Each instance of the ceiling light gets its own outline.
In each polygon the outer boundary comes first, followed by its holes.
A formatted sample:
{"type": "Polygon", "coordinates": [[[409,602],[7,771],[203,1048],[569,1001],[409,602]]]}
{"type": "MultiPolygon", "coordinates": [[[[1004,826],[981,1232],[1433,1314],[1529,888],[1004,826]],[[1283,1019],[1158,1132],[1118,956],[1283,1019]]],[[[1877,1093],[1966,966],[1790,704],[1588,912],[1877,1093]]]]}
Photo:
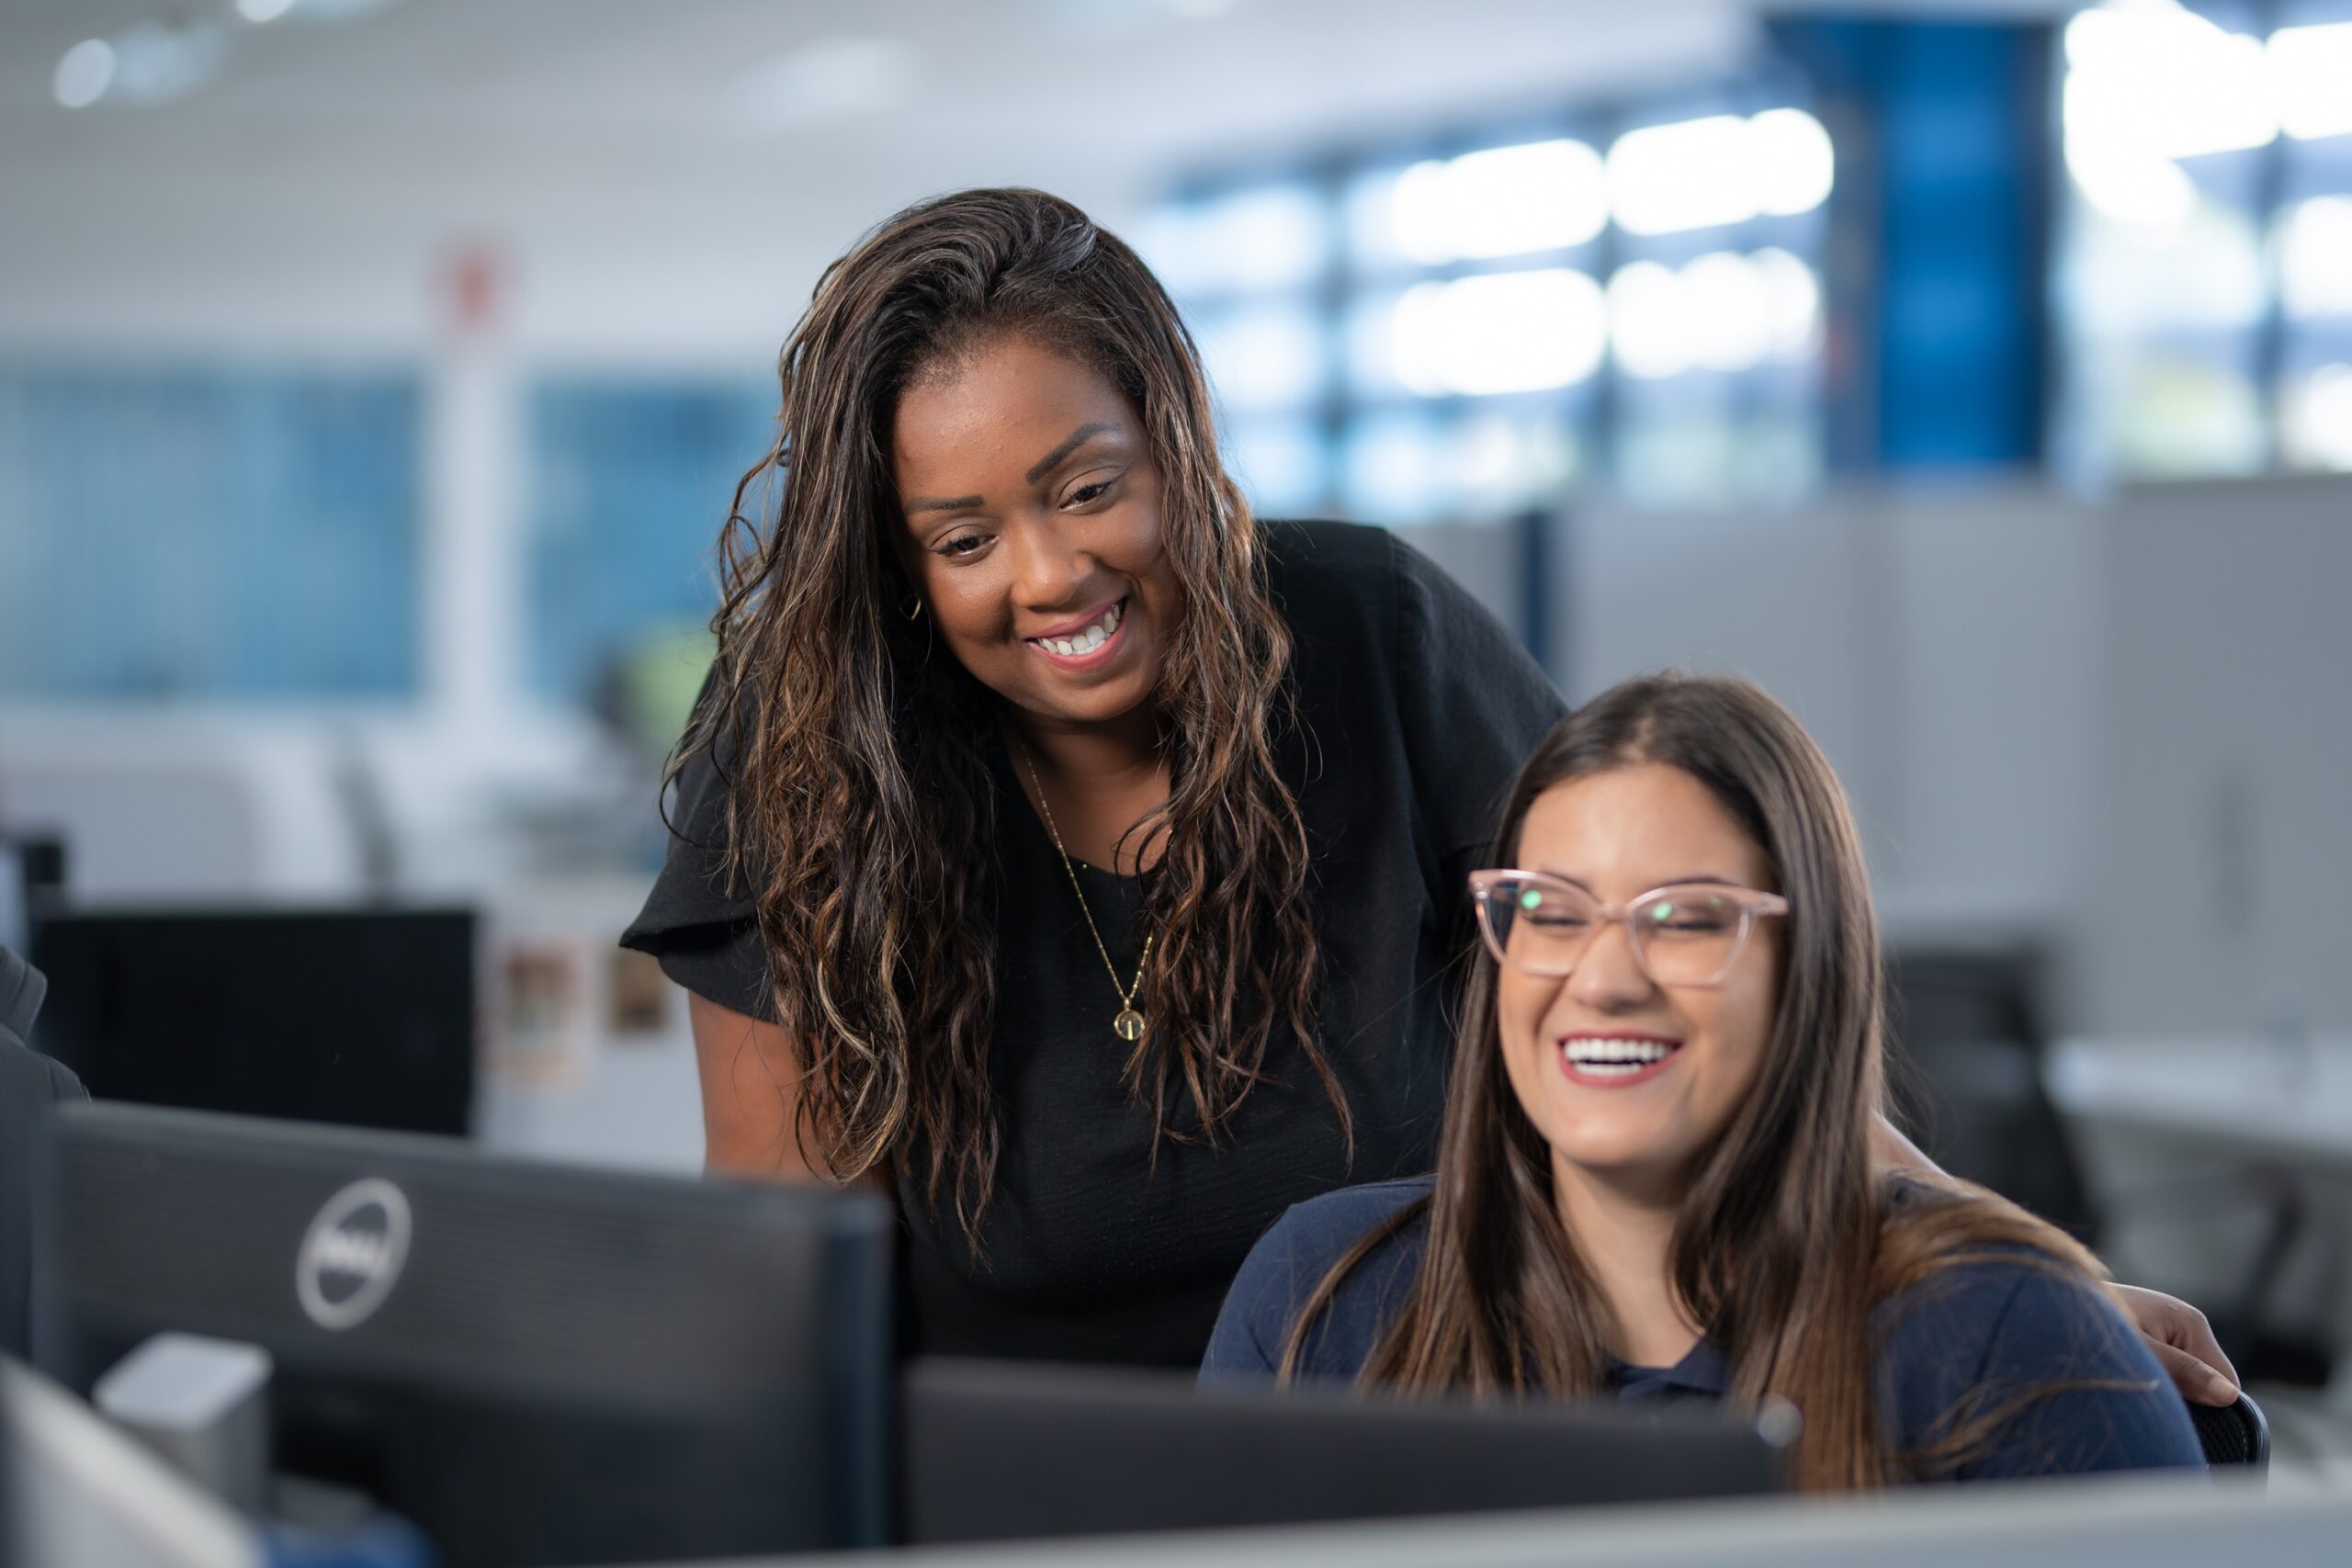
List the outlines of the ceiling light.
{"type": "Polygon", "coordinates": [[[2352,133],[2352,22],[2280,28],[2268,39],[2267,56],[2280,104],[2280,117],[2286,133],[2301,140],[2352,133]]]}
{"type": "Polygon", "coordinates": [[[1579,141],[1559,140],[1489,149],[1414,165],[1397,177],[1391,197],[1392,231],[1399,248],[1413,259],[1431,265],[1462,257],[1494,257],[1581,245],[1597,236],[1608,220],[1608,193],[1603,161],[1594,150],[1579,141]]]}
{"type": "Polygon", "coordinates": [[[2071,177],[2086,202],[2105,218],[2130,228],[2174,233],[2187,225],[2198,209],[2199,197],[2194,184],[2177,164],[2159,152],[2124,138],[2070,130],[2065,139],[2064,158],[2071,177]]]}
{"type": "Polygon", "coordinates": [[[910,47],[893,37],[852,34],[822,40],[797,49],[754,70],[743,82],[743,96],[759,118],[778,127],[828,123],[897,107],[909,97],[917,68],[910,47]]]}
{"type": "Polygon", "coordinates": [[[1673,271],[1655,261],[1644,260],[1625,264],[1611,278],[1607,292],[1610,310],[1612,348],[1617,365],[1625,374],[1643,379],[1658,379],[1679,375],[1690,367],[1691,354],[1687,317],[1682,305],[1680,281],[1673,271]]]}
{"type": "Polygon", "coordinates": [[[117,71],[117,56],[113,47],[105,40],[93,39],[78,43],[66,51],[57,66],[53,79],[53,91],[57,103],[68,108],[81,108],[97,102],[113,84],[117,71]]]}
{"type": "Polygon", "coordinates": [[[2276,140],[2280,126],[2271,74],[2263,44],[2170,3],[2086,10],[2066,25],[2065,39],[2069,68],[2064,88],[2064,121],[2068,141],[2087,137],[2137,152],[2179,158],[2254,148],[2276,140]]]}
{"type": "Polygon", "coordinates": [[[2280,291],[2283,309],[2294,320],[2352,315],[2352,197],[2324,196],[2307,199],[2290,210],[2278,231],[2280,291]]]}
{"type": "Polygon", "coordinates": [[[1782,108],[1762,112],[1749,119],[1749,152],[1758,183],[1757,206],[1762,214],[1776,216],[1802,214],[1825,203],[1836,183],[1834,149],[1828,132],[1814,116],[1801,109],[1782,108]]]}
{"type": "Polygon", "coordinates": [[[1834,151],[1826,131],[1812,115],[1785,107],[1746,118],[1724,115],[1629,130],[1613,144],[1606,161],[1611,200],[1619,225],[1633,234],[1657,235],[1746,222],[1760,215],[1789,216],[1811,210],[1827,199],[1835,182],[1834,151]]]}
{"type": "Polygon", "coordinates": [[[1419,285],[1403,294],[1393,319],[1393,350],[1400,380],[1422,396],[1483,395],[1537,390],[1574,384],[1589,378],[1601,361],[1608,339],[1609,315],[1601,288],[1589,276],[1572,268],[1548,268],[1419,285]]]}
{"type": "Polygon", "coordinates": [[[1770,343],[1770,302],[1763,279],[1747,257],[1733,252],[1713,252],[1695,258],[1680,269],[1679,280],[1694,358],[1708,368],[1731,374],[1748,369],[1763,357],[1770,343]]]}

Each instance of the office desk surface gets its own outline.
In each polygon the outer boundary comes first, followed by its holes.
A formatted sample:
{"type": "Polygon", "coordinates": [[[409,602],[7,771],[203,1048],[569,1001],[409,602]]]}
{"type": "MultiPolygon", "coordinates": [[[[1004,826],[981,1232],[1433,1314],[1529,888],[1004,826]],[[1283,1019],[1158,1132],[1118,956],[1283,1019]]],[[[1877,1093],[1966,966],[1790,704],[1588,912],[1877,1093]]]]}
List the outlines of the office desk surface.
{"type": "Polygon", "coordinates": [[[2352,1174],[2352,1037],[2322,1035],[2291,1043],[2251,1035],[2236,1037],[2101,1037],[2062,1040],[2052,1049],[2043,1076],[2052,1099],[2065,1114],[2085,1123],[2162,1134],[2209,1152],[2281,1165],[2352,1174]]]}
{"type": "Polygon", "coordinates": [[[1923,1488],[1852,1500],[1774,1499],[1401,1521],[772,1560],[756,1568],[1995,1568],[2021,1562],[2060,1568],[2211,1568],[2220,1563],[2258,1564],[2260,1568],[2342,1568],[2352,1536],[2352,1491],[2271,1496],[2256,1484],[2176,1474],[1997,1486],[1923,1488]]]}

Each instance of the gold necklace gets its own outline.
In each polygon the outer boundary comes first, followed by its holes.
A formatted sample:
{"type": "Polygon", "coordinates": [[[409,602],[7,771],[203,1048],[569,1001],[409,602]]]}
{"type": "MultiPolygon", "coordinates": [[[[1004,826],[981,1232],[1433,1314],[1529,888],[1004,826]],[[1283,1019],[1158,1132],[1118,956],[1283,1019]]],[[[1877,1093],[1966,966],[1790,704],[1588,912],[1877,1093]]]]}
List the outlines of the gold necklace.
{"type": "Polygon", "coordinates": [[[1078,878],[1073,862],[1058,835],[1043,787],[1025,744],[1021,746],[1023,764],[1035,790],[1041,814],[1065,866],[1089,930],[1122,1005],[1111,1026],[1119,1038],[1131,1043],[1140,1039],[1145,1032],[1147,1020],[1133,1005],[1146,970],[1152,943],[1151,932],[1146,934],[1135,979],[1122,990],[1117,976],[1078,878]]]}

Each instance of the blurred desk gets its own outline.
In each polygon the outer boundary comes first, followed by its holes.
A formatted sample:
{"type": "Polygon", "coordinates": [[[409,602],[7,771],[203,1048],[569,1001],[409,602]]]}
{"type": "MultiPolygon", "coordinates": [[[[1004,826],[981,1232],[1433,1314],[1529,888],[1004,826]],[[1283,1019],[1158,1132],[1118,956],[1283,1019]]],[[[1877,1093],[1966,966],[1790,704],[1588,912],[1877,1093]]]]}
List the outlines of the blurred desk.
{"type": "MultiPolygon", "coordinates": [[[[2078,1128],[2095,1134],[2117,1134],[2158,1150],[2190,1171],[2217,1165],[2247,1174],[2275,1194],[2267,1233],[2241,1287],[2204,1303],[2216,1321],[2251,1334],[2267,1315],[2291,1251],[2314,1237],[2341,1261],[2344,1237],[2324,1223],[2316,1234],[2306,1220],[2307,1194],[2330,1190],[2318,1211],[2340,1210],[2352,1188],[2352,1037],[2324,1035],[2296,1039],[2248,1036],[2078,1038],[2058,1042],[2046,1058],[2043,1077],[2052,1100],[2078,1128]]],[[[2326,1290],[2323,1305],[2335,1327],[2335,1362],[2326,1397],[2336,1409],[2352,1415],[2352,1354],[2346,1351],[2346,1300],[2340,1284],[2326,1290]]],[[[2323,1277],[2340,1281],[2341,1269],[2331,1265],[2323,1277]]]]}
{"type": "Polygon", "coordinates": [[[2334,1489],[2283,1495],[2241,1481],[2172,1472],[2002,1485],[1925,1486],[1854,1498],[1699,1503],[1037,1542],[768,1560],[769,1568],[1537,1568],[1547,1563],[1591,1568],[1981,1568],[1993,1563],[2030,1563],[2053,1568],[2212,1568],[2213,1563],[2247,1562],[2265,1568],[2337,1568],[2352,1529],[2352,1494],[2334,1489]]]}
{"type": "Polygon", "coordinates": [[[2081,1123],[2151,1135],[2261,1165],[2352,1176],[2352,1036],[2321,1036],[2288,1043],[2252,1036],[2075,1038],[2059,1041],[2050,1052],[2043,1073],[2050,1096],[2064,1114],[2081,1123]]]}

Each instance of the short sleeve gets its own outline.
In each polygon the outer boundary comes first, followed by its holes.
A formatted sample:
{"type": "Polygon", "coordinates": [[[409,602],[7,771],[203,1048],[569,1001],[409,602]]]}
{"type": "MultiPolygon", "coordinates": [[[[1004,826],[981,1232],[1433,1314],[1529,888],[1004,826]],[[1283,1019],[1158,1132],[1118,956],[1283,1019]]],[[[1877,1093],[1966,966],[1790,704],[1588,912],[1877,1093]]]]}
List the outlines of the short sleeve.
{"type": "Polygon", "coordinates": [[[1199,1373],[1202,1382],[1271,1380],[1278,1371],[1294,1311],[1315,1281],[1304,1279],[1296,1251],[1293,1209],[1274,1224],[1250,1251],[1228,1291],[1215,1324],[1199,1373]]]}
{"type": "MultiPolygon", "coordinates": [[[[1272,1380],[1276,1374],[1298,1315],[1323,1280],[1361,1239],[1430,1192],[1430,1180],[1421,1178],[1342,1189],[1288,1209],[1251,1249],[1228,1290],[1201,1365],[1201,1382],[1272,1380]]],[[[1385,1324],[1402,1302],[1419,1264],[1421,1231],[1414,1224],[1376,1245],[1340,1283],[1302,1346],[1299,1372],[1306,1378],[1352,1380],[1368,1359],[1385,1324]]]]}
{"type": "Polygon", "coordinates": [[[1891,1328],[1882,1363],[1882,1403],[1892,1421],[1896,1447],[1922,1479],[2008,1479],[2162,1468],[2200,1468],[2203,1452],[2180,1396],[2123,1315],[2092,1283],[2059,1267],[2024,1261],[1951,1268],[1914,1288],[1891,1328]],[[1982,1439],[1940,1455],[1937,1446],[1971,1434],[1982,1439]]]}
{"type": "MultiPolygon", "coordinates": [[[[751,1017],[773,1020],[774,1009],[751,888],[729,875],[726,862],[728,768],[723,747],[698,749],[681,770],[665,810],[670,834],[663,865],[640,912],[621,936],[621,945],[653,954],[670,978],[695,994],[751,1017]]],[[[695,707],[698,716],[712,690],[707,682],[695,707]]]]}
{"type": "Polygon", "coordinates": [[[1510,783],[1537,744],[1566,712],[1566,705],[1543,669],[1484,606],[1420,552],[1390,536],[1396,592],[1396,675],[1399,717],[1418,810],[1430,838],[1439,908],[1468,908],[1462,880],[1487,853],[1510,783]]]}

